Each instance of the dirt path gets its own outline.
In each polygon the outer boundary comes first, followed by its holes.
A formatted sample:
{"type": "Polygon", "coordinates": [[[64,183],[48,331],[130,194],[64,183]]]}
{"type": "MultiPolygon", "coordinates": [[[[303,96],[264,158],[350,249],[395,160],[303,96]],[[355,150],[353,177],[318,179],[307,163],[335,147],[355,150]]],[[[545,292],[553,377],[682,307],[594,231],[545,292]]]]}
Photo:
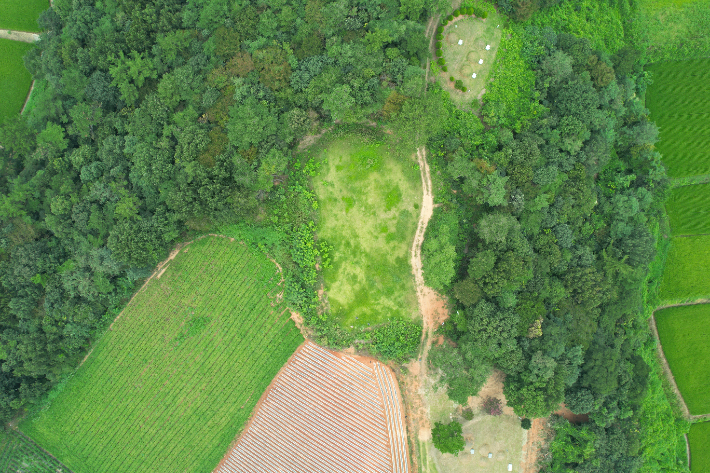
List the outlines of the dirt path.
{"type": "Polygon", "coordinates": [[[417,149],[417,158],[420,170],[423,192],[420,216],[411,251],[411,263],[420,311],[422,315],[423,326],[421,340],[421,347],[417,359],[407,365],[408,372],[404,380],[404,395],[407,414],[407,427],[410,444],[414,453],[412,460],[413,464],[413,471],[420,471],[424,467],[425,459],[421,457],[426,453],[419,450],[420,442],[429,440],[431,436],[431,429],[428,416],[428,409],[422,395],[422,388],[425,384],[427,373],[427,357],[434,338],[433,334],[435,330],[448,316],[448,311],[445,299],[424,284],[421,250],[428,223],[432,216],[434,207],[431,177],[427,161],[425,147],[417,149]]]}
{"type": "Polygon", "coordinates": [[[544,441],[545,433],[546,418],[537,418],[532,420],[531,428],[527,431],[523,451],[523,458],[521,462],[520,469],[521,473],[534,473],[538,472],[537,463],[538,452],[540,444],[544,441]]]}
{"type": "Polygon", "coordinates": [[[39,40],[39,34],[34,33],[0,29],[0,38],[8,39],[18,41],[29,43],[33,43],[39,40]]]}

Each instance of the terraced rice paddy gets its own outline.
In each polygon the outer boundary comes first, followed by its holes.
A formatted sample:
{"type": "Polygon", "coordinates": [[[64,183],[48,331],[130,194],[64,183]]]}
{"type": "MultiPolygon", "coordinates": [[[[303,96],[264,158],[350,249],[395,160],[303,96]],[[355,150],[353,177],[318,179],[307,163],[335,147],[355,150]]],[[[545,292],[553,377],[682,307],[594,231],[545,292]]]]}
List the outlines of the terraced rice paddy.
{"type": "Polygon", "coordinates": [[[693,424],[688,435],[690,444],[691,458],[691,473],[705,473],[710,471],[710,422],[699,423],[693,424]]]}
{"type": "Polygon", "coordinates": [[[360,360],[324,349],[307,341],[295,354],[268,390],[253,419],[235,446],[221,462],[215,473],[245,473],[286,471],[290,473],[335,472],[341,473],[371,471],[404,473],[410,470],[402,408],[395,378],[385,366],[373,360],[360,360]]]}
{"type": "Polygon", "coordinates": [[[710,184],[698,184],[676,188],[671,191],[671,195],[666,203],[666,208],[670,221],[671,230],[674,236],[701,234],[710,234],[710,184]]]}
{"type": "Polygon", "coordinates": [[[16,431],[8,429],[4,432],[0,433],[0,472],[47,473],[71,473],[71,471],[57,460],[45,452],[28,439],[16,431]]]}
{"type": "Polygon", "coordinates": [[[656,146],[663,157],[663,161],[671,178],[695,176],[710,173],[710,58],[685,61],[672,61],[653,64],[646,68],[652,73],[653,83],[648,89],[646,97],[646,105],[651,112],[651,118],[660,127],[660,140],[656,146]]]}
{"type": "Polygon", "coordinates": [[[0,0],[0,29],[4,29],[29,32],[41,32],[37,20],[41,12],[48,9],[50,6],[49,0],[0,0]]]}
{"type": "Polygon", "coordinates": [[[31,44],[5,39],[0,39],[0,124],[7,118],[19,113],[30,89],[32,78],[29,72],[24,66],[23,57],[29,49],[35,47],[31,44]]]}
{"type": "Polygon", "coordinates": [[[700,299],[710,298],[710,243],[710,235],[697,235],[693,236],[673,238],[664,269],[663,278],[659,292],[659,298],[663,304],[692,301],[700,299]]]}
{"type": "Polygon", "coordinates": [[[660,310],[655,313],[656,322],[662,347],[678,387],[692,415],[710,414],[710,397],[707,390],[710,385],[710,345],[708,341],[710,337],[710,304],[698,304],[694,305],[674,307],[660,310]]]}
{"type": "Polygon", "coordinates": [[[273,378],[303,340],[281,302],[281,275],[274,264],[262,253],[225,238],[205,237],[183,248],[158,277],[154,278],[134,298],[50,406],[22,423],[20,429],[77,473],[164,472],[206,473],[213,470],[245,424],[258,400],[273,378]]]}

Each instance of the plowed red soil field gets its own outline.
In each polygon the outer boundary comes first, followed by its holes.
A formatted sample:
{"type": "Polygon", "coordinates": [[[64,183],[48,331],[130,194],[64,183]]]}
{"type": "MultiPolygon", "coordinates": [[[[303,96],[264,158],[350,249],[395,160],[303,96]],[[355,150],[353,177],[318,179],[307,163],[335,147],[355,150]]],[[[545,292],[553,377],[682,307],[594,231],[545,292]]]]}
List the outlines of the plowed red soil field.
{"type": "Polygon", "coordinates": [[[276,378],[262,398],[250,423],[213,473],[260,472],[316,473],[321,472],[381,472],[404,473],[410,470],[401,400],[395,377],[388,368],[375,360],[355,357],[327,350],[307,340],[295,353],[276,378]]]}

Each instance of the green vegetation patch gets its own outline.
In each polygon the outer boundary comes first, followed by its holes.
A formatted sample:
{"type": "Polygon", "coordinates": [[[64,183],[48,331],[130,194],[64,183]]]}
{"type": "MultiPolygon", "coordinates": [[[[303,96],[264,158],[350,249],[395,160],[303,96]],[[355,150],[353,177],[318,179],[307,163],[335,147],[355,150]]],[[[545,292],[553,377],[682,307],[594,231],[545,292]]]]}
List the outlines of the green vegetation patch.
{"type": "MultiPolygon", "coordinates": [[[[0,124],[7,118],[19,113],[22,108],[31,84],[32,78],[30,73],[24,68],[23,57],[27,51],[34,47],[30,44],[6,39],[0,39],[0,124]]],[[[0,19],[2,15],[0,11],[0,19]]]]}
{"type": "Polygon", "coordinates": [[[21,434],[13,429],[7,429],[4,431],[0,432],[0,471],[7,472],[57,473],[68,470],[61,463],[21,434]]]}
{"type": "Polygon", "coordinates": [[[660,129],[660,139],[656,146],[662,156],[670,177],[674,178],[701,175],[710,173],[710,58],[678,62],[666,62],[653,64],[646,69],[652,73],[653,84],[647,89],[646,104],[651,112],[651,117],[660,129]]]}
{"type": "Polygon", "coordinates": [[[0,29],[6,29],[15,31],[40,32],[40,29],[37,20],[41,12],[49,8],[49,1],[45,0],[0,0],[0,29]]]}
{"type": "Polygon", "coordinates": [[[418,310],[410,262],[410,251],[420,211],[421,184],[413,149],[399,144],[395,146],[386,135],[376,140],[356,135],[351,135],[328,143],[315,154],[322,164],[320,175],[314,179],[314,188],[318,197],[320,219],[317,238],[331,247],[332,266],[323,269],[324,280],[331,312],[342,326],[362,328],[384,322],[391,318],[417,319],[418,310]]]}
{"type": "Polygon", "coordinates": [[[469,105],[473,99],[480,97],[489,79],[491,70],[495,60],[503,31],[501,17],[495,13],[490,13],[488,17],[484,19],[473,17],[469,17],[450,23],[444,27],[442,46],[443,56],[446,62],[447,71],[440,73],[438,77],[444,88],[450,92],[453,101],[459,107],[469,105]],[[455,89],[455,82],[460,80],[467,90],[463,92],[455,89]],[[462,44],[457,44],[460,39],[462,44]],[[476,78],[471,77],[476,73],[476,78]],[[483,63],[479,64],[481,58],[483,63]],[[453,77],[454,81],[449,80],[453,77]]]}
{"type": "Polygon", "coordinates": [[[673,307],[657,311],[655,315],[660,339],[664,352],[678,386],[691,414],[698,415],[710,413],[710,396],[708,396],[708,386],[710,386],[710,345],[708,341],[710,334],[710,305],[706,304],[673,307]]]}
{"type": "Polygon", "coordinates": [[[691,472],[698,472],[698,473],[710,471],[710,422],[692,424],[688,436],[690,445],[691,461],[691,472]]]}
{"type": "Polygon", "coordinates": [[[642,0],[638,3],[638,10],[633,20],[627,23],[627,36],[645,50],[650,62],[674,59],[686,59],[710,56],[710,37],[707,33],[710,28],[710,2],[699,0],[642,0]]]}
{"type": "MultiPolygon", "coordinates": [[[[579,37],[587,38],[591,41],[593,48],[613,53],[620,49],[624,46],[624,31],[623,8],[617,8],[616,3],[593,0],[569,0],[558,4],[552,7],[542,9],[532,18],[531,23],[541,28],[550,27],[559,32],[563,31],[579,37]]],[[[627,0],[619,0],[618,4],[622,4],[627,0]]]]}
{"type": "Polygon", "coordinates": [[[671,230],[675,236],[681,235],[704,234],[710,233],[710,184],[699,184],[681,187],[673,189],[666,204],[666,208],[670,221],[671,230]]]}
{"type": "Polygon", "coordinates": [[[708,298],[710,294],[710,257],[710,234],[686,237],[677,237],[673,238],[666,262],[659,292],[660,299],[665,303],[671,303],[696,300],[702,298],[708,298]]]}
{"type": "Polygon", "coordinates": [[[213,470],[249,417],[256,403],[272,379],[303,339],[280,302],[281,275],[265,256],[229,239],[209,237],[194,242],[181,251],[159,278],[154,279],[132,300],[83,365],[66,384],[48,408],[39,412],[22,423],[21,429],[77,473],[124,472],[144,471],[173,473],[177,471],[208,472],[213,470]]]}

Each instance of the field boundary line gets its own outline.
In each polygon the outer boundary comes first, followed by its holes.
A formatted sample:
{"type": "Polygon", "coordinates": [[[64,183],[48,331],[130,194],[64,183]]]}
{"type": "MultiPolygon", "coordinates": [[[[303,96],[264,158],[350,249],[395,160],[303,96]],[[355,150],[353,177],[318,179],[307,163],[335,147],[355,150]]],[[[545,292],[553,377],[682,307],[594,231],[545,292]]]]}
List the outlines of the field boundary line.
{"type": "Polygon", "coordinates": [[[691,456],[690,445],[688,435],[689,434],[685,433],[684,436],[686,444],[686,448],[687,460],[688,468],[690,471],[691,465],[691,456]]]}
{"type": "Polygon", "coordinates": [[[22,437],[44,453],[48,456],[52,458],[63,467],[67,471],[61,473],[73,473],[73,471],[66,466],[66,465],[53,455],[35,442],[35,441],[23,433],[17,426],[13,426],[12,428],[15,432],[19,433],[22,437]]]}

